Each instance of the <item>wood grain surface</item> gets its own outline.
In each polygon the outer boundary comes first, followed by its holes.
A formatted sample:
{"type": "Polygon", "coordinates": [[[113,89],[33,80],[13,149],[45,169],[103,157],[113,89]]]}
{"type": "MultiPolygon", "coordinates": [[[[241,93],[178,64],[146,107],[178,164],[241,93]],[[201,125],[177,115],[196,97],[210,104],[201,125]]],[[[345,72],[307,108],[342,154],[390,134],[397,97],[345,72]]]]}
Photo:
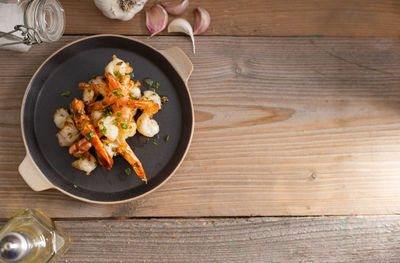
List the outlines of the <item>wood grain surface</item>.
{"type": "Polygon", "coordinates": [[[61,221],[56,223],[71,234],[73,243],[69,252],[57,262],[68,263],[160,262],[249,262],[254,263],[289,262],[369,262],[373,263],[386,262],[397,262],[400,254],[400,216],[382,216],[380,217],[333,217],[301,218],[266,218],[210,219],[140,219],[119,221],[115,220],[81,222],[77,221],[61,221]]]}
{"type": "Polygon", "coordinates": [[[195,69],[189,84],[195,107],[196,122],[193,142],[186,159],[177,173],[166,185],[143,199],[122,205],[105,206],[85,204],[52,190],[40,193],[33,192],[23,181],[16,170],[25,153],[20,133],[19,116],[22,97],[28,81],[41,62],[60,46],[78,38],[77,36],[66,36],[59,42],[35,47],[27,54],[0,51],[0,159],[0,217],[8,217],[19,208],[36,207],[44,209],[51,217],[168,216],[219,216],[392,214],[400,212],[400,77],[400,39],[289,38],[243,37],[201,37],[197,39],[198,52],[193,56],[189,40],[184,37],[137,38],[160,49],[178,45],[192,58],[195,69]]]}
{"type": "MultiPolygon", "coordinates": [[[[190,8],[184,16],[194,25],[194,17],[192,10],[199,6],[208,10],[212,21],[206,35],[259,36],[307,36],[312,35],[335,36],[363,36],[400,37],[400,30],[398,26],[400,22],[400,2],[396,0],[382,0],[378,1],[370,0],[317,0],[285,0],[254,0],[250,1],[234,0],[190,0],[190,8]]],[[[145,11],[141,12],[128,22],[108,19],[96,8],[92,0],[61,0],[67,16],[66,34],[73,34],[113,33],[143,35],[150,35],[145,25],[145,11]]],[[[149,0],[145,8],[149,8],[157,0],[149,0]]]]}

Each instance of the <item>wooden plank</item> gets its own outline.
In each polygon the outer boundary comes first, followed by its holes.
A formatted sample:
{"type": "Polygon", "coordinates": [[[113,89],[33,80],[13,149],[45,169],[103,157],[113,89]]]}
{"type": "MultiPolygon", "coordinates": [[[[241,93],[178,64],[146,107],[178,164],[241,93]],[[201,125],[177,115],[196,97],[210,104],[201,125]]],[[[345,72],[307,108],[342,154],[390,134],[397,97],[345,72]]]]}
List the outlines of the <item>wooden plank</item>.
{"type": "Polygon", "coordinates": [[[141,219],[117,221],[60,221],[56,223],[70,233],[73,240],[71,249],[58,263],[87,262],[204,262],[374,262],[397,262],[400,251],[399,243],[400,221],[400,216],[381,216],[379,217],[330,217],[308,218],[259,218],[219,219],[141,219]]]}
{"type": "Polygon", "coordinates": [[[24,154],[19,128],[19,110],[24,88],[30,76],[44,59],[59,46],[78,38],[69,36],[58,43],[35,47],[30,54],[18,55],[0,50],[0,74],[1,78],[0,135],[0,217],[10,216],[16,209],[26,207],[41,207],[52,217],[158,216],[220,216],[287,215],[391,214],[400,212],[400,116],[399,112],[400,98],[400,39],[278,38],[240,37],[203,37],[198,39],[198,53],[192,55],[189,39],[182,37],[161,37],[152,39],[138,38],[160,49],[178,44],[191,58],[196,68],[189,83],[195,106],[196,127],[192,146],[186,159],[177,173],[165,186],[144,198],[132,203],[113,206],[90,205],[73,200],[55,191],[35,193],[26,186],[18,174],[17,167],[24,154]]]}
{"type": "MultiPolygon", "coordinates": [[[[211,26],[205,35],[231,35],[276,36],[297,36],[312,35],[335,36],[372,36],[395,37],[400,36],[400,30],[397,26],[400,22],[400,2],[395,0],[383,0],[379,1],[369,0],[338,0],[334,1],[328,0],[304,0],[300,1],[294,0],[287,1],[275,0],[266,1],[262,0],[243,1],[239,0],[191,0],[189,9],[185,16],[190,23],[194,24],[194,17],[192,10],[199,6],[207,9],[210,13],[212,19],[211,26]]],[[[106,18],[95,6],[92,0],[61,0],[65,10],[67,19],[66,34],[118,33],[122,34],[149,35],[148,31],[145,25],[145,11],[141,12],[131,20],[127,22],[118,21],[106,18]]],[[[150,0],[145,8],[149,7],[154,1],[150,0]]]]}

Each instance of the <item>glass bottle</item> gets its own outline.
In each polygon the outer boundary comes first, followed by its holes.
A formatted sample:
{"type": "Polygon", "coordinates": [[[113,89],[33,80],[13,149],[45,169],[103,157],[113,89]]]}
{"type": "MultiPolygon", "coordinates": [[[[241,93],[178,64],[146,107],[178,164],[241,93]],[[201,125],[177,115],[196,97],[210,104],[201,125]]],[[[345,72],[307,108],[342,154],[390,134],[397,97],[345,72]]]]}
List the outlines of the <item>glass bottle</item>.
{"type": "Polygon", "coordinates": [[[11,218],[8,223],[4,226],[0,232],[0,263],[7,263],[13,262],[23,263],[45,263],[54,262],[69,249],[71,241],[69,235],[64,232],[55,225],[54,222],[41,211],[37,209],[26,209],[21,211],[11,218]]]}
{"type": "Polygon", "coordinates": [[[65,27],[65,18],[64,11],[58,0],[0,0],[0,47],[3,48],[24,52],[28,51],[32,45],[44,42],[53,42],[59,40],[63,34],[65,27]]]}

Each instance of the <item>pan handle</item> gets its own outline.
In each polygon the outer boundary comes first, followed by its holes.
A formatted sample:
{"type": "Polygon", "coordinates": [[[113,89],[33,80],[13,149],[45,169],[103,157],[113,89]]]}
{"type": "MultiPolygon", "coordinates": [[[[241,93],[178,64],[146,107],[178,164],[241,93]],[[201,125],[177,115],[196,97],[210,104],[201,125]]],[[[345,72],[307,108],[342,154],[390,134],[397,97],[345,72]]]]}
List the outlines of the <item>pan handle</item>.
{"type": "Polygon", "coordinates": [[[28,185],[29,186],[35,191],[41,191],[49,189],[54,187],[47,179],[39,169],[33,161],[29,153],[27,153],[24,159],[20,165],[18,169],[22,177],[28,185]]]}
{"type": "Polygon", "coordinates": [[[185,81],[186,85],[193,71],[193,65],[191,61],[187,55],[178,47],[173,46],[175,47],[168,48],[164,50],[161,50],[161,52],[168,60],[172,65],[181,77],[184,81],[185,81]]]}

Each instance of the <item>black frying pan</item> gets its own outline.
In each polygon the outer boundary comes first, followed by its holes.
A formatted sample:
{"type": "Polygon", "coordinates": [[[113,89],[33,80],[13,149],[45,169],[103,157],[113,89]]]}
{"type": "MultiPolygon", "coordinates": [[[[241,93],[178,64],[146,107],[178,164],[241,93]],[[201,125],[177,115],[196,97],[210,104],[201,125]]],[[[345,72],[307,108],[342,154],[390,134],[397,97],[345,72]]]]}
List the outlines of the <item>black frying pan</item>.
{"type": "Polygon", "coordinates": [[[23,100],[21,113],[22,133],[27,151],[27,155],[19,168],[21,175],[32,189],[39,191],[51,188],[55,188],[71,196],[84,201],[102,203],[114,203],[134,199],[152,191],[168,179],[180,165],[189,147],[192,138],[194,122],[193,108],[187,85],[187,81],[192,71],[193,67],[188,57],[178,48],[171,48],[160,52],[145,44],[126,37],[114,35],[98,35],[76,41],[62,48],[49,57],[39,68],[30,81],[23,100]],[[125,169],[131,166],[121,157],[114,157],[114,167],[109,171],[99,165],[89,176],[72,167],[70,163],[76,159],[68,154],[68,147],[59,147],[56,135],[58,130],[53,121],[53,113],[60,107],[68,108],[74,97],[81,98],[82,92],[78,88],[78,82],[87,82],[91,75],[103,75],[105,67],[114,54],[131,64],[134,70],[134,80],[142,80],[147,77],[158,81],[161,85],[157,93],[167,96],[169,100],[155,117],[161,127],[157,140],[158,146],[153,143],[153,139],[148,139],[138,134],[127,140],[142,163],[148,178],[147,184],[141,181],[134,172],[130,175],[125,174],[125,169]],[[66,91],[72,91],[71,97],[64,97],[59,94],[66,91]],[[166,135],[169,135],[169,141],[165,142],[166,135]]]}

